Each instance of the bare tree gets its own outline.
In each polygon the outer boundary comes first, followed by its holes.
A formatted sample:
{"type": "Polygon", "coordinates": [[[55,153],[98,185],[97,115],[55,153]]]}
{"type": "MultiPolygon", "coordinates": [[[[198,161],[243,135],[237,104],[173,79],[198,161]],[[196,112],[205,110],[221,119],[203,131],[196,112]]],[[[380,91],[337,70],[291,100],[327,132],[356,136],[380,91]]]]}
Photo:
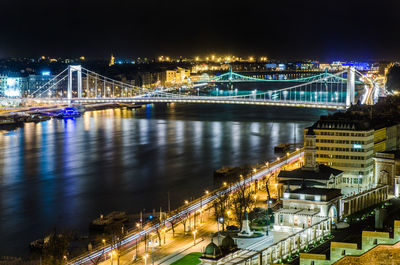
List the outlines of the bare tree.
{"type": "Polygon", "coordinates": [[[158,239],[159,245],[160,247],[162,242],[161,239],[162,241],[161,235],[163,226],[164,227],[165,227],[162,222],[161,222],[157,219],[152,222],[152,226],[155,226],[155,231],[158,239]]]}
{"type": "Polygon", "coordinates": [[[73,236],[71,232],[60,232],[59,234],[55,228],[54,231],[49,235],[45,241],[42,252],[43,256],[43,264],[45,265],[49,264],[54,265],[61,265],[66,263],[66,259],[68,254],[68,249],[73,236]]]}
{"type": "Polygon", "coordinates": [[[184,232],[186,235],[186,228],[187,222],[190,216],[190,213],[187,209],[185,212],[178,216],[178,222],[181,222],[184,227],[184,232]]]}
{"type": "Polygon", "coordinates": [[[169,223],[170,223],[173,234],[173,237],[175,237],[175,226],[178,222],[180,220],[173,218],[172,217],[169,221],[169,223]]]}
{"type": "Polygon", "coordinates": [[[98,258],[90,259],[91,264],[96,265],[100,264],[102,258],[104,254],[104,250],[103,248],[102,254],[97,257],[98,258]]]}
{"type": "Polygon", "coordinates": [[[240,227],[241,230],[242,226],[242,223],[244,215],[244,213],[247,209],[249,211],[254,204],[255,202],[254,197],[254,193],[251,191],[250,186],[246,185],[244,181],[243,181],[238,184],[238,185],[236,190],[233,195],[232,204],[232,209],[236,218],[236,221],[240,227]]]}
{"type": "Polygon", "coordinates": [[[121,241],[125,235],[126,234],[123,223],[113,223],[106,228],[106,232],[108,236],[108,238],[107,242],[110,242],[111,248],[112,250],[116,250],[115,254],[117,257],[117,264],[119,264],[119,261],[121,249],[121,241]]]}
{"type": "Polygon", "coordinates": [[[225,193],[214,199],[212,206],[214,210],[214,215],[218,223],[219,221],[219,220],[221,217],[223,221],[222,224],[222,229],[224,232],[224,226],[225,222],[228,218],[227,210],[229,209],[229,194],[227,193],[225,193]]]}

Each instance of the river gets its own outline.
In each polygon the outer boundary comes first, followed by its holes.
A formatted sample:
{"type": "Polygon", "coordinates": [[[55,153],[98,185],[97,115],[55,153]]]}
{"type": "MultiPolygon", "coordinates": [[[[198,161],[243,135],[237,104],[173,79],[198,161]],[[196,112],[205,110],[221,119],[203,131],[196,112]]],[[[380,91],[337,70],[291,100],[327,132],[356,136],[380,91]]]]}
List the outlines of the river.
{"type": "Polygon", "coordinates": [[[81,117],[74,120],[51,120],[39,123],[28,123],[18,130],[0,133],[0,256],[23,256],[27,254],[29,242],[42,237],[54,227],[78,230],[87,233],[89,222],[101,214],[106,214],[114,210],[123,210],[129,212],[138,212],[142,209],[152,210],[167,207],[167,194],[169,190],[172,207],[177,207],[185,200],[202,194],[204,190],[212,188],[213,171],[225,165],[253,164],[274,159],[273,147],[284,142],[302,142],[304,128],[310,125],[322,115],[327,114],[327,110],[251,106],[216,105],[149,105],[140,109],[128,110],[117,109],[87,112],[81,117]]]}

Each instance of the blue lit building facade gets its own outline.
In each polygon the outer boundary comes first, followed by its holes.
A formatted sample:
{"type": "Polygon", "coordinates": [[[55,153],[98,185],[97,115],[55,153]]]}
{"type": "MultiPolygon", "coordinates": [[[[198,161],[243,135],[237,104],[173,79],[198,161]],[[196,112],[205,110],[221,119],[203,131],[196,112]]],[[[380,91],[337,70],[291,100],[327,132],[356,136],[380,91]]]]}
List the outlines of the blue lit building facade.
{"type": "Polygon", "coordinates": [[[6,73],[0,74],[0,97],[21,97],[21,96],[25,97],[48,82],[53,77],[49,71],[45,71],[41,73],[43,74],[37,75],[22,76],[18,73],[6,73]]]}

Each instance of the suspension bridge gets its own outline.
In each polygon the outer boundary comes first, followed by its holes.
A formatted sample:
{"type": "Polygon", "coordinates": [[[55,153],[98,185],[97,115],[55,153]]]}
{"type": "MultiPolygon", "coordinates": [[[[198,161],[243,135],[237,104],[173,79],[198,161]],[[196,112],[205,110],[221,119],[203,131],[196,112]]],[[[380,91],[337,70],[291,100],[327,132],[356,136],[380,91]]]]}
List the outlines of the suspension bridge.
{"type": "MultiPolygon", "coordinates": [[[[109,78],[78,65],[71,65],[36,90],[31,92],[27,99],[23,99],[40,103],[65,104],[112,103],[125,102],[142,104],[155,103],[182,103],[227,104],[255,105],[297,107],[333,109],[344,109],[355,103],[355,85],[363,82],[365,77],[353,68],[333,74],[327,72],[308,77],[298,79],[280,80],[261,79],[240,75],[231,71],[222,75],[197,81],[197,90],[195,85],[188,91],[176,91],[172,88],[162,89],[149,89],[140,87],[109,78]],[[238,95],[237,89],[226,94],[220,93],[217,88],[216,93],[199,94],[198,84],[221,83],[226,82],[283,82],[288,87],[257,92],[257,90],[243,91],[238,95]]],[[[364,98],[370,94],[366,90],[364,98]]],[[[363,103],[367,100],[362,99],[363,103]]]]}

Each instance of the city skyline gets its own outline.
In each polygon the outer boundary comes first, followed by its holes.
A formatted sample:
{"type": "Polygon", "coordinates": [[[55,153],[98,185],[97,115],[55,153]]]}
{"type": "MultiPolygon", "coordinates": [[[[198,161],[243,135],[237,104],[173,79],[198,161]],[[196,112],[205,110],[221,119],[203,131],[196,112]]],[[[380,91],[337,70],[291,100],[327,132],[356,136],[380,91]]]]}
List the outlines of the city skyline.
{"type": "Polygon", "coordinates": [[[237,5],[225,1],[213,2],[207,1],[197,4],[189,4],[182,1],[148,1],[144,3],[89,1],[82,3],[75,1],[52,1],[31,2],[22,0],[17,2],[3,3],[3,15],[0,20],[5,27],[2,34],[3,41],[0,45],[0,58],[9,57],[33,57],[44,56],[78,57],[82,55],[94,58],[103,58],[112,53],[125,57],[136,57],[140,56],[157,57],[162,54],[169,54],[173,56],[197,54],[201,56],[214,53],[248,55],[250,50],[253,56],[263,55],[269,58],[296,59],[310,58],[324,61],[343,60],[380,60],[397,58],[397,45],[400,41],[400,37],[390,32],[399,22],[395,19],[399,4],[393,1],[376,7],[372,1],[357,1],[350,3],[338,0],[327,8],[323,2],[311,1],[304,3],[289,1],[270,3],[251,1],[237,5]]]}
{"type": "Polygon", "coordinates": [[[0,265],[137,265],[164,264],[179,265],[258,264],[327,265],[400,263],[400,56],[398,52],[400,37],[397,33],[399,1],[297,1],[293,0],[261,1],[106,0],[15,0],[2,3],[0,21],[2,28],[0,47],[0,258],[0,265]]]}

